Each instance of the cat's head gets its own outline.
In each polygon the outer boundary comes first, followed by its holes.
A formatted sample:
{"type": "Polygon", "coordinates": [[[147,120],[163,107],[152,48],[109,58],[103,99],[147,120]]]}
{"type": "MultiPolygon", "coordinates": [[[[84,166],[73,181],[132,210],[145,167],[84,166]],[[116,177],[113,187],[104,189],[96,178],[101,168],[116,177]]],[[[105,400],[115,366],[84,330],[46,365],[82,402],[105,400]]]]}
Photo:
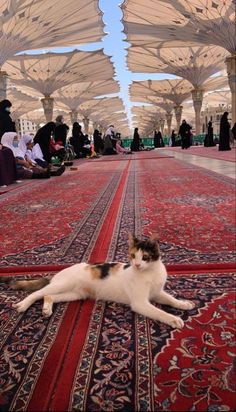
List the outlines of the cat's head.
{"type": "Polygon", "coordinates": [[[145,240],[140,240],[135,237],[131,234],[128,234],[129,242],[129,259],[131,264],[135,269],[140,270],[144,270],[148,269],[151,265],[159,259],[161,254],[160,252],[158,236],[156,234],[152,234],[149,239],[145,240]]]}

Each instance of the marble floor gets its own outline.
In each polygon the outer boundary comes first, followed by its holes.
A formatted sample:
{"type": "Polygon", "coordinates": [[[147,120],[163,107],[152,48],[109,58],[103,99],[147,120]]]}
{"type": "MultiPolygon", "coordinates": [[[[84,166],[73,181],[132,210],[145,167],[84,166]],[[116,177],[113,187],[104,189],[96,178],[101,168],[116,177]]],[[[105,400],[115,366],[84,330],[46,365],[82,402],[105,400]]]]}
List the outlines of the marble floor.
{"type": "MultiPolygon", "coordinates": [[[[169,149],[158,149],[159,152],[163,154],[168,155],[168,154],[175,157],[175,158],[207,169],[234,179],[236,178],[236,163],[231,162],[222,160],[204,157],[190,154],[187,153],[187,151],[181,152],[177,152],[170,149],[172,148],[167,148],[169,149]]],[[[235,148],[232,150],[236,150],[235,148]]]]}

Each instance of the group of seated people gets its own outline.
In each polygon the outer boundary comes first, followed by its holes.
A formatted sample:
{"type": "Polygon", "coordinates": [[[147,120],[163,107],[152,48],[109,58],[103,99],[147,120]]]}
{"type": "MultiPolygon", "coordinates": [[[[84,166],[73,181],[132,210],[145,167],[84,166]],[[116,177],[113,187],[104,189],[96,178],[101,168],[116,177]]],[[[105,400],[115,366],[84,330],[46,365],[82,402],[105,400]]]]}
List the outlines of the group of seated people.
{"type": "MultiPolygon", "coordinates": [[[[93,142],[92,144],[87,134],[83,134],[81,125],[77,122],[74,122],[72,130],[72,136],[67,138],[69,127],[64,123],[64,119],[62,115],[57,116],[56,120],[47,123],[37,131],[34,137],[30,134],[19,137],[16,130],[15,125],[10,116],[10,109],[12,105],[10,101],[6,99],[0,102],[0,186],[7,186],[12,183],[23,179],[48,178],[62,174],[65,170],[65,166],[69,147],[72,153],[72,158],[85,158],[99,157],[100,155],[123,154],[131,154],[131,150],[123,147],[120,133],[115,134],[113,125],[110,125],[103,137],[99,130],[95,129],[93,136],[93,142]]],[[[133,151],[137,151],[137,145],[133,144],[133,151]]],[[[142,145],[139,141],[140,149],[142,145]]]]}
{"type": "Polygon", "coordinates": [[[38,130],[34,138],[30,134],[19,137],[15,128],[15,123],[11,120],[10,111],[5,109],[11,107],[11,103],[6,99],[0,103],[0,186],[5,187],[12,183],[19,181],[23,179],[48,178],[61,175],[65,170],[64,160],[66,151],[65,150],[66,135],[69,128],[63,124],[62,116],[56,119],[56,122],[50,122],[38,130]],[[60,160],[57,165],[53,165],[51,161],[55,153],[60,160]],[[64,145],[63,142],[63,135],[64,137],[64,145]]]}
{"type": "Polygon", "coordinates": [[[34,137],[30,134],[19,137],[16,131],[9,131],[2,134],[0,146],[0,186],[7,186],[12,183],[24,179],[47,178],[60,175],[65,171],[66,157],[68,147],[72,149],[73,158],[94,157],[98,157],[102,155],[124,153],[131,153],[130,149],[125,149],[122,145],[119,132],[114,136],[114,127],[110,126],[103,138],[101,133],[96,129],[93,135],[93,145],[86,134],[83,134],[81,125],[77,122],[73,123],[72,135],[68,140],[67,136],[69,128],[64,122],[63,116],[58,116],[55,122],[49,122],[39,129],[36,133],[34,137]],[[56,158],[58,163],[53,162],[56,158]]]}

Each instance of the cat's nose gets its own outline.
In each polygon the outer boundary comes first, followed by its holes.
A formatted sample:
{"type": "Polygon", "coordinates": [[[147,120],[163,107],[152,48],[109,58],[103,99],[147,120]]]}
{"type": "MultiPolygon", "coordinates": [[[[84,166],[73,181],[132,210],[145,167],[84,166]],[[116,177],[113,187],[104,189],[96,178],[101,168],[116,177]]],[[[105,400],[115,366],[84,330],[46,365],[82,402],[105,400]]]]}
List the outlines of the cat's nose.
{"type": "Polygon", "coordinates": [[[136,263],[135,266],[137,268],[138,268],[142,265],[137,263],[136,263]]]}

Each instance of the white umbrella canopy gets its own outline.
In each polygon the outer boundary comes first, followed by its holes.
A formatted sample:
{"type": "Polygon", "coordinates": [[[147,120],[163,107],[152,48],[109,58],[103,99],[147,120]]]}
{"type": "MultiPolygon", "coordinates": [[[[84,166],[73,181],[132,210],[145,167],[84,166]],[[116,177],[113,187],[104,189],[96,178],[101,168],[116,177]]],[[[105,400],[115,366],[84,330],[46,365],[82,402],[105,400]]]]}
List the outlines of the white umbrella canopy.
{"type": "Polygon", "coordinates": [[[57,0],[0,0],[1,29],[0,32],[0,68],[6,60],[7,60],[17,53],[26,50],[38,49],[56,47],[62,47],[100,41],[104,34],[103,30],[104,26],[102,19],[102,13],[99,8],[98,4],[98,0],[68,0],[59,4],[57,0]]]}
{"type": "Polygon", "coordinates": [[[120,90],[118,82],[111,78],[112,79],[97,81],[93,81],[77,83],[74,83],[70,85],[56,91],[53,96],[54,96],[56,102],[63,105],[71,110],[78,110],[79,105],[88,100],[94,97],[98,96],[111,94],[120,92],[120,90]]]}
{"type": "Polygon", "coordinates": [[[21,117],[28,112],[34,110],[38,109],[41,107],[41,103],[39,101],[29,102],[23,102],[17,101],[19,102],[14,102],[11,112],[11,116],[14,121],[19,118],[21,117]]]}
{"type": "Polygon", "coordinates": [[[204,82],[212,75],[224,68],[225,64],[225,59],[227,55],[227,51],[220,47],[216,46],[196,46],[194,47],[166,48],[159,49],[143,47],[132,47],[128,49],[128,66],[133,72],[162,73],[167,73],[182,77],[190,82],[194,88],[201,87],[204,82]]]}
{"type": "Polygon", "coordinates": [[[130,89],[131,101],[138,101],[137,98],[140,97],[152,96],[161,98],[166,99],[172,102],[176,105],[181,105],[183,101],[192,96],[191,95],[192,86],[187,80],[181,79],[167,79],[163,80],[154,80],[136,81],[131,84],[130,89]]]}
{"type": "Polygon", "coordinates": [[[15,104],[19,102],[23,103],[25,102],[27,103],[34,102],[38,101],[40,107],[41,105],[41,103],[38,97],[30,95],[26,93],[25,93],[21,90],[20,90],[15,86],[11,84],[7,92],[7,99],[9,99],[13,105],[13,108],[15,104]]]}
{"type": "Polygon", "coordinates": [[[103,50],[88,52],[76,50],[68,53],[48,53],[36,55],[28,55],[26,54],[17,56],[9,60],[3,67],[13,82],[18,85],[36,90],[46,97],[50,96],[58,89],[75,82],[81,82],[109,79],[114,76],[114,69],[109,57],[104,54],[103,50]]]}
{"type": "MultiPolygon", "coordinates": [[[[25,113],[22,117],[27,120],[31,121],[38,124],[45,124],[46,122],[43,109],[38,109],[40,110],[31,110],[25,113]]],[[[69,115],[68,112],[61,110],[55,109],[54,111],[54,115],[53,122],[58,115],[62,115],[65,119],[65,123],[68,123],[69,119],[69,115]]]]}
{"type": "Polygon", "coordinates": [[[90,100],[81,104],[79,108],[79,113],[80,111],[83,115],[88,116],[93,113],[100,111],[103,111],[104,109],[108,110],[112,110],[114,112],[118,111],[122,111],[125,112],[124,104],[123,103],[121,99],[117,97],[112,97],[114,98],[101,98],[90,100]]]}
{"type": "Polygon", "coordinates": [[[208,107],[221,105],[224,104],[228,106],[231,102],[231,95],[230,90],[218,90],[220,91],[211,92],[205,95],[204,100],[204,106],[208,106],[208,107]]]}
{"type": "Polygon", "coordinates": [[[133,45],[137,46],[160,47],[180,47],[184,45],[208,44],[212,44],[220,46],[226,49],[231,53],[235,52],[236,48],[235,23],[235,1],[229,0],[172,0],[126,0],[122,6],[124,30],[127,36],[127,41],[133,45]]]}

